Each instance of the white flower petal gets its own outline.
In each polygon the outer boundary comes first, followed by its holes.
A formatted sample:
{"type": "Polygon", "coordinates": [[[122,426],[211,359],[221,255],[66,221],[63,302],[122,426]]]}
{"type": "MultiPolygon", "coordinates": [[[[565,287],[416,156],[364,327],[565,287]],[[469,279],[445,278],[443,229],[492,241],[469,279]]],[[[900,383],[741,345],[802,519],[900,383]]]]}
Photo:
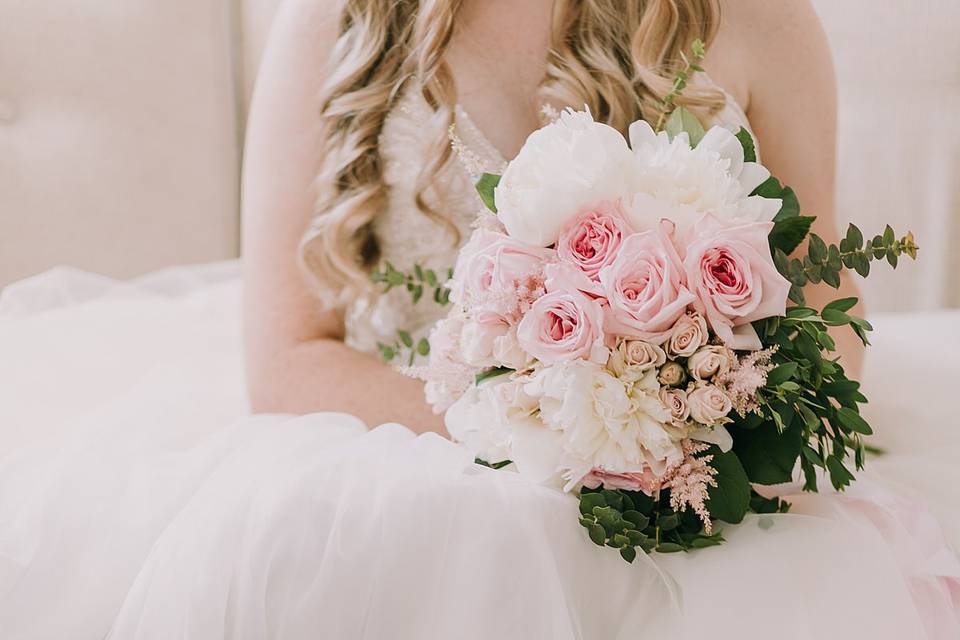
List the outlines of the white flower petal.
{"type": "Polygon", "coordinates": [[[689,439],[716,445],[721,451],[725,453],[731,450],[733,445],[733,440],[731,435],[727,429],[722,425],[718,425],[711,428],[701,427],[691,430],[688,434],[689,439]]]}
{"type": "Polygon", "coordinates": [[[727,346],[736,350],[743,350],[754,351],[762,349],[763,346],[755,330],[751,324],[748,323],[732,327],[732,340],[728,341],[727,346]]]}

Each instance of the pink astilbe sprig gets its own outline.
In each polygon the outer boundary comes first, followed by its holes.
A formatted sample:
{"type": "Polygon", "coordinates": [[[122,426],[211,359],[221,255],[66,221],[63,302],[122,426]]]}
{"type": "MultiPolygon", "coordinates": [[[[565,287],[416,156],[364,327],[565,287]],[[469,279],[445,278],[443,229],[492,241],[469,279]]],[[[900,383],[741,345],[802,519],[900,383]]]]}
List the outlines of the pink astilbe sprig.
{"type": "Polygon", "coordinates": [[[460,341],[463,322],[458,318],[449,317],[436,324],[429,338],[430,348],[429,364],[424,366],[410,366],[399,368],[400,373],[412,378],[424,381],[426,400],[437,414],[443,413],[475,383],[476,369],[465,362],[461,356],[460,341]]]}
{"type": "Polygon", "coordinates": [[[500,315],[511,324],[517,324],[536,301],[546,293],[542,271],[527,276],[521,279],[515,279],[509,290],[496,293],[489,292],[479,295],[469,305],[464,305],[465,313],[470,317],[474,309],[479,309],[483,310],[496,309],[500,311],[500,315]]]}
{"type": "Polygon", "coordinates": [[[681,444],[684,454],[684,460],[669,472],[662,487],[670,489],[670,506],[677,511],[684,511],[688,508],[692,509],[700,518],[708,535],[712,533],[712,523],[706,502],[709,497],[709,488],[717,486],[716,476],[718,471],[710,465],[714,455],[698,455],[708,450],[710,445],[685,439],[681,444]]]}
{"type": "Polygon", "coordinates": [[[771,361],[772,356],[777,352],[777,345],[763,350],[752,352],[735,360],[729,371],[717,377],[715,382],[729,397],[734,408],[741,417],[758,410],[757,391],[766,385],[767,375],[775,366],[771,361]]]}

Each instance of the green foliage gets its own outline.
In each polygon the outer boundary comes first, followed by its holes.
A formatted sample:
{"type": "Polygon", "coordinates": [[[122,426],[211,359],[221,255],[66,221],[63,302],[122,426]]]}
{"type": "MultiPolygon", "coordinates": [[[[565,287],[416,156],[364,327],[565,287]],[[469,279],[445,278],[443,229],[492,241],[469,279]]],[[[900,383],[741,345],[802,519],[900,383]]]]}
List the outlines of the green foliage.
{"type": "MultiPolygon", "coordinates": [[[[817,284],[823,281],[835,289],[840,287],[840,273],[845,269],[852,269],[865,278],[869,274],[871,261],[884,259],[895,268],[902,254],[916,259],[918,248],[912,234],[908,233],[898,240],[892,228],[888,225],[883,234],[865,242],[861,231],[853,224],[849,225],[846,235],[838,245],[827,245],[817,234],[810,234],[806,255],[792,258],[788,257],[795,247],[789,247],[792,243],[773,240],[778,227],[786,221],[777,222],[771,235],[771,246],[774,262],[779,270],[792,284],[790,299],[800,305],[806,304],[803,289],[808,283],[817,284]]],[[[827,308],[823,320],[832,326],[849,323],[842,309],[827,308]]],[[[865,331],[870,327],[861,320],[854,329],[866,344],[865,331]]]]}
{"type": "Polygon", "coordinates": [[[718,486],[709,488],[709,499],[707,503],[707,508],[712,518],[735,524],[740,522],[749,510],[751,489],[749,479],[736,453],[732,451],[723,454],[717,447],[711,447],[708,453],[713,455],[713,459],[710,464],[718,472],[715,478],[718,486]]]}
{"type": "Polygon", "coordinates": [[[780,183],[775,177],[772,176],[759,185],[751,194],[769,198],[780,199],[782,202],[781,208],[774,218],[774,222],[779,222],[791,218],[796,217],[800,215],[800,209],[799,202],[794,191],[789,187],[780,183]]]}
{"type": "MultiPolygon", "coordinates": [[[[655,131],[664,130],[664,125],[670,115],[671,117],[676,109],[676,102],[682,95],[689,82],[691,75],[696,72],[703,72],[704,68],[700,65],[706,54],[705,44],[702,40],[698,39],[693,42],[691,47],[692,61],[681,51],[680,56],[685,64],[675,74],[670,92],[664,97],[659,115],[654,127],[655,131]]],[[[698,120],[690,114],[696,124],[700,129],[700,135],[695,140],[692,134],[690,141],[693,147],[702,137],[703,129],[698,120]]],[[[687,130],[681,127],[677,132],[687,130]]],[[[671,133],[672,138],[676,133],[671,133]]]]}
{"type": "MultiPolygon", "coordinates": [[[[433,269],[426,268],[419,264],[415,264],[410,272],[404,272],[395,268],[389,261],[385,261],[381,267],[372,271],[369,276],[372,282],[381,286],[383,294],[397,287],[404,287],[410,295],[414,304],[418,304],[428,291],[433,302],[441,306],[449,305],[450,290],[445,286],[445,281],[452,277],[452,269],[448,269],[443,280],[433,269]]],[[[404,356],[408,365],[412,365],[416,356],[428,356],[430,351],[429,341],[425,338],[415,341],[408,331],[399,330],[393,343],[378,342],[377,347],[382,359],[389,363],[404,356]]]]}
{"type": "Polygon", "coordinates": [[[405,287],[410,294],[415,305],[423,298],[425,292],[429,291],[433,301],[442,306],[449,304],[450,291],[445,287],[445,281],[452,277],[452,269],[447,269],[446,276],[443,282],[437,272],[415,263],[411,272],[404,272],[395,268],[389,261],[385,261],[382,267],[372,270],[369,277],[373,283],[381,286],[384,293],[396,287],[405,287]]]}
{"type": "Polygon", "coordinates": [[[503,468],[507,466],[513,462],[510,460],[504,460],[492,463],[486,461],[480,458],[475,458],[475,464],[482,466],[487,467],[494,470],[498,470],[503,468]]]}
{"type": "Polygon", "coordinates": [[[698,144],[705,134],[705,130],[703,126],[694,114],[688,110],[682,107],[677,107],[671,114],[667,120],[664,129],[672,139],[684,131],[688,134],[690,146],[694,147],[698,144]]]}
{"type": "Polygon", "coordinates": [[[494,213],[497,213],[497,208],[495,202],[495,190],[501,179],[500,175],[488,173],[483,173],[474,186],[479,194],[481,199],[487,208],[494,213]]]}
{"type": "Polygon", "coordinates": [[[382,359],[386,362],[391,362],[397,359],[406,360],[408,366],[412,366],[417,355],[424,356],[428,356],[430,352],[430,345],[428,339],[424,337],[416,341],[407,331],[399,330],[393,343],[378,342],[377,347],[382,359]]]}
{"type": "MultiPolygon", "coordinates": [[[[729,428],[733,436],[735,452],[739,458],[750,482],[763,485],[773,485],[792,481],[793,471],[799,458],[802,435],[800,427],[794,423],[795,412],[786,412],[786,407],[782,407],[788,421],[781,432],[775,421],[766,422],[755,428],[737,429],[737,419],[729,428]]],[[[797,363],[787,363],[781,367],[789,367],[797,363]]],[[[796,374],[796,366],[789,370],[796,374]]],[[[782,383],[791,382],[788,377],[782,383]]],[[[781,417],[780,423],[785,420],[781,417]]]]}
{"type": "Polygon", "coordinates": [[[776,222],[768,237],[769,244],[772,252],[781,251],[786,255],[790,254],[801,244],[808,234],[815,217],[806,216],[799,216],[788,217],[776,222]]]}
{"type": "Polygon", "coordinates": [[[506,374],[512,373],[515,370],[505,367],[493,367],[477,374],[475,380],[475,384],[479,385],[486,380],[506,374]]]}
{"type": "Polygon", "coordinates": [[[858,301],[854,298],[845,298],[831,302],[818,313],[815,309],[800,306],[789,308],[785,316],[754,323],[764,344],[778,346],[772,360],[776,366],[768,375],[767,384],[759,393],[759,414],[736,418],[730,428],[734,438],[734,449],[740,457],[751,481],[758,484],[771,484],[788,480],[797,459],[804,473],[807,490],[817,490],[816,467],[826,470],[835,489],[843,489],[853,478],[848,464],[861,469],[866,449],[862,439],[873,431],[860,414],[859,405],[866,402],[858,382],[849,379],[839,361],[826,355],[835,349],[835,343],[828,331],[835,327],[849,326],[866,343],[870,325],[864,320],[848,313],[858,301]]]}
{"type": "Polygon", "coordinates": [[[580,495],[580,524],[585,528],[591,541],[598,545],[616,548],[627,562],[634,562],[638,548],[645,553],[657,552],[669,553],[709,547],[721,544],[723,540],[721,533],[706,534],[698,516],[691,511],[677,512],[670,507],[668,494],[664,491],[654,499],[640,492],[602,489],[583,489],[580,495]]]}
{"type": "Polygon", "coordinates": [[[749,131],[745,128],[741,127],[735,136],[740,142],[743,149],[745,162],[756,162],[757,160],[755,141],[749,131]]]}
{"type": "Polygon", "coordinates": [[[788,502],[778,498],[766,498],[755,491],[751,491],[750,510],[755,513],[760,514],[787,513],[791,506],[788,502]]]}

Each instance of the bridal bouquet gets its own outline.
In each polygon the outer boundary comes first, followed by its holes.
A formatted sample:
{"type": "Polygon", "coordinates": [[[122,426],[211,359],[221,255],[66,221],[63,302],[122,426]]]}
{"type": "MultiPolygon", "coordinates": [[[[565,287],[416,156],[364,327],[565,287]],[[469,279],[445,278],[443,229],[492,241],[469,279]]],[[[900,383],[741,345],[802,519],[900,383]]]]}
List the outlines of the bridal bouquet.
{"type": "Polygon", "coordinates": [[[501,176],[485,174],[476,186],[489,210],[460,254],[448,285],[451,310],[429,335],[429,364],[416,372],[427,381],[428,402],[445,415],[449,433],[476,454],[478,462],[496,468],[511,465],[522,474],[580,496],[580,521],[595,544],[614,547],[630,562],[638,550],[670,552],[721,544],[717,522],[738,523],[747,512],[786,511],[786,502],[762,497],[752,487],[789,482],[799,461],[808,490],[817,490],[818,466],[840,490],[854,478],[849,467],[862,468],[869,427],[857,409],[866,399],[835,356],[831,327],[849,327],[867,344],[868,322],[847,313],[857,300],[841,298],[818,310],[805,305],[803,287],[823,281],[836,288],[845,267],[867,276],[872,260],[917,254],[911,235],[897,239],[891,229],[867,242],[853,225],[837,247],[808,232],[813,218],[801,215],[796,197],[757,162],[751,134],[715,127],[705,131],[692,113],[676,108],[660,132],[641,120],[629,127],[629,140],[584,112],[568,111],[532,135],[501,176]],[[789,257],[807,240],[803,257],[789,257]]]}

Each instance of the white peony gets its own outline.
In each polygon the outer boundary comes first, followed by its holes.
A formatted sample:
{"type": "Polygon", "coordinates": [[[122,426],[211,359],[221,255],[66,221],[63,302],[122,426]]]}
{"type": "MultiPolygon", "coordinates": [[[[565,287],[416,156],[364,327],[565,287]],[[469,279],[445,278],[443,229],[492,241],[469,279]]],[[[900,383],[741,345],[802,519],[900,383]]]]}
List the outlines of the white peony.
{"type": "Polygon", "coordinates": [[[772,220],[781,207],[781,200],[749,195],[752,191],[770,176],[769,171],[756,162],[745,162],[742,145],[732,132],[717,125],[708,131],[695,148],[691,148],[687,134],[682,132],[671,140],[666,132],[655,133],[648,123],[641,120],[632,124],[629,133],[635,160],[631,173],[631,197],[627,211],[628,221],[638,230],[654,229],[661,219],[667,218],[675,223],[681,235],[708,211],[721,219],[756,222],[772,220]]]}
{"type": "Polygon", "coordinates": [[[460,349],[463,360],[468,364],[477,368],[484,368],[497,365],[493,356],[495,341],[508,332],[509,328],[506,324],[490,323],[482,323],[472,320],[466,320],[463,325],[460,337],[460,349]]]}
{"type": "Polygon", "coordinates": [[[494,194],[499,217],[511,237],[530,244],[545,247],[555,243],[565,222],[585,207],[626,197],[633,157],[623,136],[614,128],[595,122],[589,112],[578,112],[568,109],[554,122],[532,133],[515,159],[509,163],[494,194]]]}
{"type": "Polygon", "coordinates": [[[512,430],[512,419],[521,417],[523,412],[521,407],[517,412],[511,412],[509,386],[517,386],[506,375],[489,380],[478,386],[472,386],[455,401],[447,411],[444,417],[446,429],[455,440],[461,443],[476,456],[490,463],[510,459],[510,446],[512,430]],[[507,389],[500,389],[506,385],[507,389]]]}
{"type": "Polygon", "coordinates": [[[540,369],[524,387],[528,395],[539,399],[540,416],[549,429],[561,433],[559,445],[562,449],[559,471],[567,482],[566,489],[573,488],[594,466],[617,472],[640,472],[649,467],[659,474],[669,465],[682,459],[682,450],[665,425],[670,419],[670,414],[657,397],[630,387],[601,366],[584,360],[576,360],[540,369]]]}

